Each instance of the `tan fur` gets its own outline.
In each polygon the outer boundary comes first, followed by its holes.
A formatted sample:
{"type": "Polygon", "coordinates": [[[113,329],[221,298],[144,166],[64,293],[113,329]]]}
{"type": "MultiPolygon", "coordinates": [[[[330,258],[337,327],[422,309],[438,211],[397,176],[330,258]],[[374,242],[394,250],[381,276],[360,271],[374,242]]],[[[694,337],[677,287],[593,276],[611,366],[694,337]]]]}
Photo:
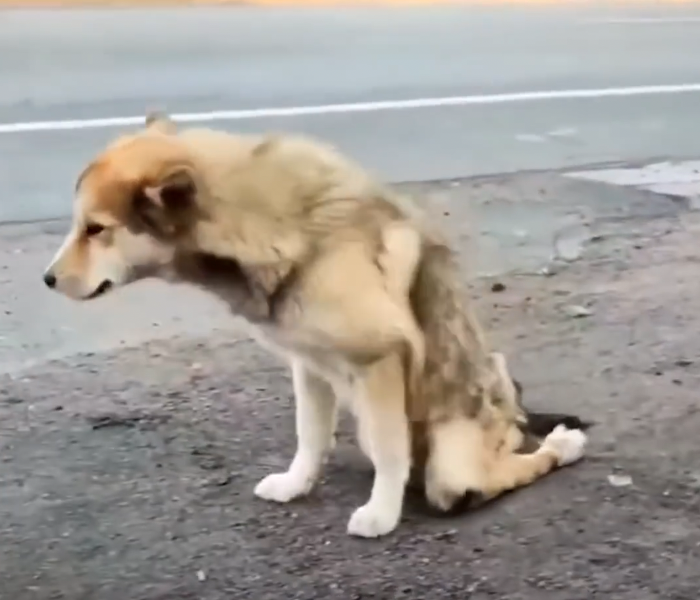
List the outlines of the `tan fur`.
{"type": "MultiPolygon", "coordinates": [[[[391,297],[405,312],[413,317],[413,312],[410,301],[410,294],[422,253],[422,240],[419,232],[407,221],[391,222],[381,230],[381,245],[376,260],[384,279],[384,284],[391,297]]],[[[422,331],[415,319],[411,318],[410,326],[406,329],[407,352],[410,358],[408,369],[408,384],[410,395],[420,394],[420,383],[425,365],[425,342],[422,331]]]]}
{"type": "Polygon", "coordinates": [[[308,492],[319,476],[321,465],[332,446],[337,402],[344,403],[356,416],[361,445],[375,466],[375,482],[369,502],[355,512],[348,526],[349,533],[368,537],[389,533],[397,524],[410,467],[425,475],[426,496],[437,508],[448,509],[469,490],[491,497],[528,483],[578,454],[576,443],[561,432],[531,455],[516,454],[523,438],[518,426],[525,419],[502,355],[492,354],[458,283],[459,279],[454,253],[407,199],[382,185],[330,147],[299,136],[237,136],[207,129],[177,130],[165,117],[150,117],[146,130],[118,139],[88,166],[78,181],[73,230],[46,272],[57,290],[75,299],[86,299],[143,277],[154,276],[201,286],[215,294],[251,323],[255,337],[291,361],[297,405],[298,450],[288,472],[268,476],[255,490],[260,497],[283,502],[308,492]]]}

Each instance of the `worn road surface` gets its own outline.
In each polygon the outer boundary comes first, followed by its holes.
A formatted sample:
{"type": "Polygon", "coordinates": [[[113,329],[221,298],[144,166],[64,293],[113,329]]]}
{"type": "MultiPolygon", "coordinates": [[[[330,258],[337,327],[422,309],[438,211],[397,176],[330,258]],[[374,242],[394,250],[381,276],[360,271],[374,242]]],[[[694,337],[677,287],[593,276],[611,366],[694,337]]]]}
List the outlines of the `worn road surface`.
{"type": "MultiPolygon", "coordinates": [[[[192,11],[0,12],[0,72],[9,84],[0,89],[0,532],[0,600],[333,600],[337,599],[696,600],[700,582],[700,457],[697,383],[700,379],[697,295],[700,219],[692,188],[698,185],[697,163],[659,185],[619,186],[567,176],[610,160],[650,162],[654,157],[700,157],[696,91],[631,94],[630,87],[700,84],[700,12],[692,5],[585,4],[568,7],[450,8],[271,11],[209,9],[192,11]],[[255,345],[217,303],[196,291],[145,283],[82,306],[44,290],[40,274],[66,232],[73,180],[89,156],[122,127],[86,127],[86,120],[134,115],[153,104],[206,116],[211,112],[459,96],[488,100],[479,105],[265,117],[210,122],[233,130],[298,129],[332,140],[389,180],[398,182],[428,205],[459,246],[479,313],[526,389],[526,400],[534,408],[572,412],[595,421],[588,459],[476,513],[443,520],[426,513],[419,498],[410,495],[400,528],[384,540],[362,541],[345,536],[347,518],[368,496],[372,470],[356,448],[348,421],[323,482],[307,500],[275,507],[253,498],[253,486],[266,473],[285,468],[294,449],[291,386],[286,368],[255,345]],[[522,101],[520,93],[585,89],[622,89],[620,96],[522,101]]],[[[600,181],[636,180],[620,172],[600,181]]]]}

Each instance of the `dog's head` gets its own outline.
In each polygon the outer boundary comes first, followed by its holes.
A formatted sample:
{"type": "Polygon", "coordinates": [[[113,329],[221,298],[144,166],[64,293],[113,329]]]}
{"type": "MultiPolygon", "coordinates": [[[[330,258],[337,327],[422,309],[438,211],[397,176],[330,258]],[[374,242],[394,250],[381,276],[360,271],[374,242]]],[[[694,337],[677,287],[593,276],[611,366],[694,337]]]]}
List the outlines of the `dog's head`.
{"type": "Polygon", "coordinates": [[[144,131],[119,139],[88,165],[78,179],[71,229],[59,250],[44,273],[44,280],[47,286],[73,299],[86,300],[100,296],[112,289],[146,277],[157,275],[173,261],[178,243],[187,232],[196,217],[196,198],[198,187],[196,172],[185,148],[174,133],[174,127],[167,117],[149,116],[144,131]]]}

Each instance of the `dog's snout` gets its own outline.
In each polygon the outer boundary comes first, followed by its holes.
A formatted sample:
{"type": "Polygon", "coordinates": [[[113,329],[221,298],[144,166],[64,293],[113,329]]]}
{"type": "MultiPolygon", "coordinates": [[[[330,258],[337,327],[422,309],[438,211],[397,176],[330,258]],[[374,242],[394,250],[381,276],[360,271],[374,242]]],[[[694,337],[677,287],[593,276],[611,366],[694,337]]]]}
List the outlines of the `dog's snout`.
{"type": "Polygon", "coordinates": [[[51,271],[44,273],[43,280],[47,287],[51,288],[52,290],[55,286],[57,281],[56,277],[51,271]]]}

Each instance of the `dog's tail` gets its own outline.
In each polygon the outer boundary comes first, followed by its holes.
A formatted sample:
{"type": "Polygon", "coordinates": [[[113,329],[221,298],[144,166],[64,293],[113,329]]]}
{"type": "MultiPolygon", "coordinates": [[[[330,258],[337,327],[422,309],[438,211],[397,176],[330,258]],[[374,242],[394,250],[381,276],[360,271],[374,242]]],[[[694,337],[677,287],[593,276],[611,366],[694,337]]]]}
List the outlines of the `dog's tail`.
{"type": "Polygon", "coordinates": [[[550,433],[559,425],[563,425],[568,429],[577,429],[585,432],[595,424],[590,421],[585,421],[578,416],[560,413],[543,413],[530,411],[524,406],[522,401],[523,395],[523,389],[521,383],[515,379],[511,379],[515,388],[518,402],[525,414],[526,418],[522,428],[524,432],[536,438],[544,438],[550,433]]]}
{"type": "Polygon", "coordinates": [[[523,403],[523,388],[518,380],[512,379],[516,394],[518,403],[522,411],[523,419],[518,422],[518,427],[524,436],[518,453],[529,453],[537,451],[544,439],[559,425],[563,425],[568,429],[574,429],[582,431],[586,431],[594,426],[593,422],[584,420],[575,415],[560,413],[549,413],[532,411],[526,408],[523,403]]]}
{"type": "Polygon", "coordinates": [[[568,429],[577,429],[585,432],[595,424],[590,421],[583,421],[579,416],[556,413],[543,413],[526,411],[527,422],[526,427],[528,433],[536,437],[543,438],[553,431],[559,425],[563,425],[568,429]]]}

